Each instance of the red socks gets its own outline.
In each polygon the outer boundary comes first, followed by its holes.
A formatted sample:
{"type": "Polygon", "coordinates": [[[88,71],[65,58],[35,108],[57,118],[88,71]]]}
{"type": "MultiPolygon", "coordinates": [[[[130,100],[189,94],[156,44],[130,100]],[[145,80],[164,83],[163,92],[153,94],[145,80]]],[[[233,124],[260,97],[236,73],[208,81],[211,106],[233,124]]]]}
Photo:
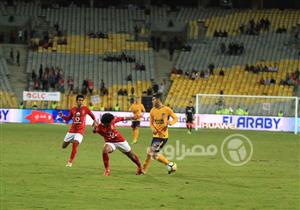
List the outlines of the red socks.
{"type": "Polygon", "coordinates": [[[72,145],[72,150],[69,162],[73,162],[73,161],[76,155],[77,151],[77,150],[79,143],[78,141],[74,141],[72,145]]]}
{"type": "Polygon", "coordinates": [[[102,155],[103,159],[104,166],[106,170],[109,169],[109,157],[108,152],[103,151],[102,155]]]}
{"type": "Polygon", "coordinates": [[[140,162],[138,156],[134,154],[129,154],[127,153],[126,155],[140,168],[142,167],[140,162]]]}

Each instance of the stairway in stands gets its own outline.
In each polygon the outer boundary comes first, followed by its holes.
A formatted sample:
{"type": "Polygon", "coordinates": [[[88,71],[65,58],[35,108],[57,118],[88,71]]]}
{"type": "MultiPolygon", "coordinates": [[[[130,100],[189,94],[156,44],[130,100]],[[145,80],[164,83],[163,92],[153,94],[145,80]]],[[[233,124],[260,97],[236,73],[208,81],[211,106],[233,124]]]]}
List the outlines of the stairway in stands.
{"type": "Polygon", "coordinates": [[[22,99],[22,95],[23,91],[27,88],[27,78],[26,67],[28,54],[28,50],[26,45],[16,44],[4,44],[2,45],[4,53],[6,59],[9,60],[10,56],[10,50],[13,49],[14,55],[14,63],[8,62],[9,77],[9,81],[12,87],[12,88],[15,92],[18,101],[20,102],[22,99]],[[20,52],[20,65],[19,67],[16,63],[16,58],[17,50],[21,51],[20,52]]]}

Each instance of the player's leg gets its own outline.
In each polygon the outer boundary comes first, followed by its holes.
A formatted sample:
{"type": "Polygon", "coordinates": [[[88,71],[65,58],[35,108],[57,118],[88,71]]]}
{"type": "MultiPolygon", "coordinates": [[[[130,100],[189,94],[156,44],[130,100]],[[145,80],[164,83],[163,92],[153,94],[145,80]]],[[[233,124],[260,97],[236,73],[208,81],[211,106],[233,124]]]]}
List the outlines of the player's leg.
{"type": "Polygon", "coordinates": [[[164,146],[167,142],[168,139],[159,139],[159,144],[155,144],[154,147],[154,151],[153,158],[157,160],[165,165],[167,165],[170,161],[161,154],[159,153],[160,151],[164,146]]]}
{"type": "Polygon", "coordinates": [[[62,149],[68,148],[66,147],[71,143],[69,142],[63,142],[62,147],[62,149]]]}
{"type": "Polygon", "coordinates": [[[138,140],[139,132],[138,128],[139,124],[139,121],[133,121],[132,124],[131,128],[132,126],[133,140],[131,144],[136,144],[138,140]]]}
{"type": "Polygon", "coordinates": [[[70,158],[68,161],[67,166],[71,167],[74,160],[76,156],[79,144],[80,144],[78,140],[74,140],[72,143],[72,149],[71,153],[70,158]]]}
{"type": "Polygon", "coordinates": [[[72,142],[71,140],[72,144],[72,149],[70,157],[66,166],[69,167],[71,167],[75,158],[77,153],[78,147],[82,141],[83,140],[83,136],[81,134],[77,133],[75,134],[74,135],[72,142]]]}
{"type": "Polygon", "coordinates": [[[188,118],[186,123],[188,131],[186,132],[189,134],[191,134],[191,124],[189,119],[188,118]]]}
{"type": "Polygon", "coordinates": [[[149,170],[148,169],[150,166],[152,160],[153,152],[152,153],[151,148],[148,148],[147,153],[146,160],[144,161],[143,168],[144,173],[145,173],[149,170]]]}
{"type": "Polygon", "coordinates": [[[190,122],[190,131],[192,134],[193,124],[193,118],[191,118],[189,124],[190,122]]]}
{"type": "Polygon", "coordinates": [[[131,161],[135,163],[137,167],[137,173],[135,174],[139,175],[143,174],[142,166],[138,157],[131,149],[131,148],[127,141],[123,141],[125,142],[115,143],[115,146],[122,152],[130,159],[131,159],[131,161]]]}
{"type": "Polygon", "coordinates": [[[103,162],[105,169],[104,176],[108,176],[110,175],[109,158],[109,153],[111,153],[117,148],[113,145],[115,144],[109,143],[105,143],[103,148],[102,153],[103,162]]]}
{"type": "Polygon", "coordinates": [[[68,132],[65,136],[63,142],[62,147],[63,149],[67,148],[67,147],[71,142],[73,140],[74,136],[73,134],[68,132]]]}
{"type": "Polygon", "coordinates": [[[163,147],[166,144],[167,140],[168,139],[154,138],[152,140],[151,146],[152,147],[148,148],[147,155],[146,159],[143,165],[143,169],[145,173],[147,172],[150,165],[152,159],[155,159],[161,162],[168,164],[169,162],[164,156],[160,155],[158,155],[158,153],[163,147]]]}

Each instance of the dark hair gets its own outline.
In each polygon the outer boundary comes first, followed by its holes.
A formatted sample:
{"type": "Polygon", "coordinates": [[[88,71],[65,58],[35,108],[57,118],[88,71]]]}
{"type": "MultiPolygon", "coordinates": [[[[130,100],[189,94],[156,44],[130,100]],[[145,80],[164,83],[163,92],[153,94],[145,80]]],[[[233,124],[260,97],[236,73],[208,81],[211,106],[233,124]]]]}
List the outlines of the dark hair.
{"type": "Polygon", "coordinates": [[[76,102],[79,98],[83,98],[84,100],[84,96],[80,94],[76,96],[76,102]]]}
{"type": "Polygon", "coordinates": [[[106,113],[102,115],[101,119],[101,123],[106,124],[111,123],[111,121],[115,118],[113,117],[115,116],[110,113],[106,113]]]}
{"type": "Polygon", "coordinates": [[[162,93],[157,93],[153,95],[153,97],[160,100],[161,102],[162,100],[162,93]]]}

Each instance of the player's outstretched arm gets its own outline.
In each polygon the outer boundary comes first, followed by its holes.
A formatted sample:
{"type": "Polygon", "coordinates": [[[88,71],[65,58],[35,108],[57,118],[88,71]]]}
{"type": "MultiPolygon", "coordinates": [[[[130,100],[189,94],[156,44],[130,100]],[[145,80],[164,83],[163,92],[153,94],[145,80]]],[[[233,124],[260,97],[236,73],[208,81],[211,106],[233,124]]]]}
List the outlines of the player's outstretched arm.
{"type": "Polygon", "coordinates": [[[68,116],[64,116],[62,112],[60,111],[58,114],[59,118],[60,117],[67,122],[72,119],[73,115],[71,111],[70,112],[68,116]]]}
{"type": "Polygon", "coordinates": [[[58,116],[61,118],[63,118],[63,114],[60,110],[60,112],[58,112],[58,116]]]}
{"type": "Polygon", "coordinates": [[[168,125],[169,124],[171,126],[175,124],[177,121],[178,123],[178,118],[176,114],[171,110],[170,109],[170,114],[168,114],[172,117],[172,121],[169,121],[168,125]]]}
{"type": "Polygon", "coordinates": [[[133,117],[124,117],[124,120],[128,121],[132,120],[136,120],[136,117],[132,116],[133,117]]]}

